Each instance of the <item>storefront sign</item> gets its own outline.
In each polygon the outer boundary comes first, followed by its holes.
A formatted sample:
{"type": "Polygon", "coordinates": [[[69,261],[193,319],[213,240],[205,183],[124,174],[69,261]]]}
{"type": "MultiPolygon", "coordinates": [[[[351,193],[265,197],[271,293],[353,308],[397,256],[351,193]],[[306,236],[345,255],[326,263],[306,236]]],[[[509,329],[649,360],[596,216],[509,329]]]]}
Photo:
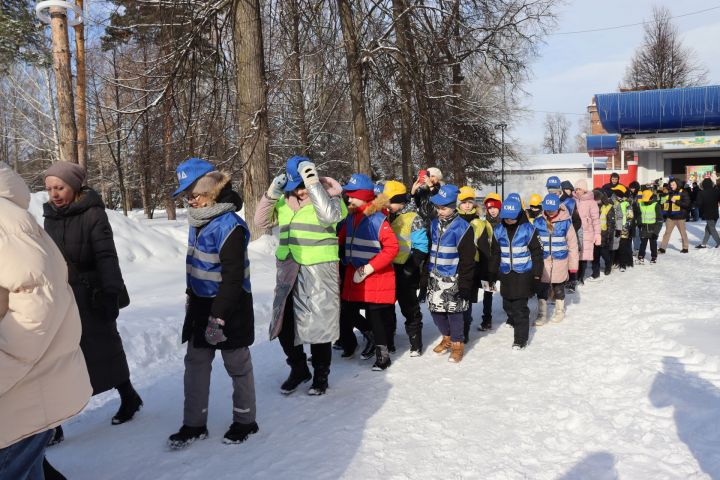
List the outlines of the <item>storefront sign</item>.
{"type": "Polygon", "coordinates": [[[707,134],[704,132],[698,132],[693,135],[668,137],[638,138],[622,139],[622,145],[623,149],[629,151],[658,150],[685,150],[715,148],[720,148],[720,134],[707,134]]]}
{"type": "Polygon", "coordinates": [[[686,178],[688,183],[699,182],[705,178],[710,178],[715,170],[715,165],[700,165],[698,166],[686,166],[686,178]]]}

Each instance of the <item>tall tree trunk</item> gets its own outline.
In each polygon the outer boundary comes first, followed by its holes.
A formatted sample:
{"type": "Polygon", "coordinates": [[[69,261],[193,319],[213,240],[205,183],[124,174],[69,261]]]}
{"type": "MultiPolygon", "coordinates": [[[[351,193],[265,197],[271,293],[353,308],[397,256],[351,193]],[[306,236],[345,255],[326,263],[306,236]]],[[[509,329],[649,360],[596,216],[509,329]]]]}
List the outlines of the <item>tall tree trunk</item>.
{"type": "Polygon", "coordinates": [[[371,175],[369,137],[365,107],[364,94],[362,78],[362,68],[359,56],[358,42],[350,0],[337,0],[346,56],[346,65],[348,72],[353,122],[354,142],[356,153],[356,159],[355,172],[371,175]]]}
{"type": "Polygon", "coordinates": [[[289,73],[292,78],[289,80],[291,95],[291,101],[293,112],[298,126],[299,142],[302,154],[310,156],[310,152],[309,133],[306,119],[304,90],[302,80],[301,59],[299,33],[300,14],[297,0],[288,0],[290,20],[289,22],[290,38],[292,53],[289,59],[289,73]]]}
{"type": "MultiPolygon", "coordinates": [[[[76,95],[75,99],[76,103],[77,125],[77,147],[78,163],[85,168],[87,168],[88,152],[87,128],[86,99],[86,73],[85,50],[85,22],[75,26],[76,62],[76,95]]],[[[76,0],[75,3],[82,11],[83,8],[83,0],[76,0]]]]}
{"type": "MultiPolygon", "coordinates": [[[[463,148],[461,144],[464,137],[464,123],[462,119],[461,97],[462,95],[462,83],[464,79],[462,75],[460,60],[456,58],[452,58],[452,52],[448,48],[448,58],[452,60],[452,90],[453,96],[451,104],[453,113],[452,123],[454,132],[453,133],[454,140],[453,144],[452,161],[454,173],[454,181],[456,185],[460,186],[465,184],[466,177],[464,163],[463,148]]],[[[455,2],[453,15],[454,19],[453,37],[457,46],[460,44],[460,28],[459,0],[455,2]]]]}
{"type": "Polygon", "coordinates": [[[121,142],[122,136],[122,116],[120,112],[121,108],[120,86],[117,80],[119,77],[119,72],[117,66],[117,52],[113,47],[112,54],[112,63],[114,79],[114,93],[116,116],[115,123],[116,151],[113,159],[117,170],[119,187],[121,195],[123,212],[126,217],[132,208],[132,197],[129,193],[125,181],[124,168],[121,154],[122,154],[121,142]]]}
{"type": "Polygon", "coordinates": [[[172,97],[173,91],[171,86],[167,97],[163,103],[163,160],[164,174],[162,177],[164,192],[164,202],[168,220],[176,220],[176,205],[172,195],[173,191],[174,167],[172,149],[173,128],[172,113],[172,97]]]}
{"type": "MultiPolygon", "coordinates": [[[[434,126],[429,106],[427,89],[418,57],[414,42],[410,14],[404,13],[396,23],[397,41],[402,53],[407,56],[408,72],[413,86],[417,108],[421,137],[423,145],[423,153],[424,167],[430,167],[435,165],[434,141],[434,126]]],[[[393,9],[394,15],[400,15],[401,12],[406,12],[408,8],[406,0],[393,0],[393,9]]]]}
{"type": "Polygon", "coordinates": [[[411,84],[409,76],[409,66],[402,52],[407,52],[408,44],[407,33],[401,24],[404,19],[405,6],[403,0],[393,0],[393,18],[395,25],[397,42],[400,52],[396,57],[399,65],[398,80],[398,84],[401,95],[400,104],[401,118],[401,140],[400,144],[401,148],[401,157],[402,179],[406,185],[411,185],[413,181],[412,148],[412,136],[411,132],[412,126],[412,99],[411,84]]]}
{"type": "MultiPolygon", "coordinates": [[[[245,217],[252,220],[258,202],[270,181],[268,161],[269,130],[267,112],[267,86],[265,74],[263,42],[259,0],[235,0],[233,5],[234,27],[234,45],[236,61],[239,133],[242,144],[241,149],[241,157],[244,165],[243,174],[243,193],[245,205],[245,217]]],[[[254,222],[248,221],[252,238],[256,239],[265,232],[255,227],[254,222]]]]}
{"type": "Polygon", "coordinates": [[[53,147],[54,156],[52,154],[50,161],[54,162],[59,160],[61,156],[60,149],[60,139],[57,124],[57,113],[56,106],[52,90],[52,86],[50,78],[50,67],[48,66],[44,71],[44,78],[46,86],[46,100],[50,107],[50,122],[52,131],[53,147]]]}
{"type": "Polygon", "coordinates": [[[71,63],[67,25],[67,17],[65,9],[60,7],[50,7],[53,56],[53,67],[56,79],[57,103],[59,112],[61,160],[78,163],[77,149],[77,130],[75,120],[75,115],[72,86],[71,63]]]}

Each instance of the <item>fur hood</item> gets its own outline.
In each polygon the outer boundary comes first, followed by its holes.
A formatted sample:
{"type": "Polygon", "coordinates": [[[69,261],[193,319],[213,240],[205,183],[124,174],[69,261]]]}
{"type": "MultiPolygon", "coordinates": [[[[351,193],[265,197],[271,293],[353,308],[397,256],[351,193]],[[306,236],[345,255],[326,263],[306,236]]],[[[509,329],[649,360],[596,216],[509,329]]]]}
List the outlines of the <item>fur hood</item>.
{"type": "Polygon", "coordinates": [[[382,213],[387,216],[387,211],[386,209],[389,204],[389,199],[385,194],[380,194],[371,202],[369,202],[361,207],[355,207],[351,205],[348,209],[349,215],[358,211],[362,212],[365,216],[369,216],[375,213],[382,213]]]}

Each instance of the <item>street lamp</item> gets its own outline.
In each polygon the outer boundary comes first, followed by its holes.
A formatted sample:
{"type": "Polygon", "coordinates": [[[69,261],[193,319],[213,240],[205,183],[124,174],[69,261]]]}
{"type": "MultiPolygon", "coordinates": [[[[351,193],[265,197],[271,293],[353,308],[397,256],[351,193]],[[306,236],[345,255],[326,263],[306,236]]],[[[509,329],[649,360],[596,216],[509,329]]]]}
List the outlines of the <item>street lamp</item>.
{"type": "Polygon", "coordinates": [[[501,197],[504,201],[505,197],[504,192],[504,173],[505,175],[504,168],[504,134],[506,127],[507,129],[507,124],[503,123],[495,125],[495,129],[501,129],[501,197]]]}

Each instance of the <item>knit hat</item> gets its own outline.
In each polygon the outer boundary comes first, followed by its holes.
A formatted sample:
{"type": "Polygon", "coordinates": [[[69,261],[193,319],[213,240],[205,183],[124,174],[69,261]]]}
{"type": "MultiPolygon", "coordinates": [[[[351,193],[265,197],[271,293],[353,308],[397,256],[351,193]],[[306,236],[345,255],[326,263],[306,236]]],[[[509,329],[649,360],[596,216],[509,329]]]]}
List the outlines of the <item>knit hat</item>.
{"type": "Polygon", "coordinates": [[[502,207],[502,203],[500,200],[492,199],[486,199],[484,203],[485,209],[487,210],[491,208],[497,208],[499,211],[502,207]]]}
{"type": "Polygon", "coordinates": [[[566,180],[566,181],[561,182],[561,186],[562,190],[570,190],[574,191],[574,188],[571,182],[566,180]]]}
{"type": "Polygon", "coordinates": [[[293,156],[286,161],[286,171],[287,181],[283,191],[290,192],[298,188],[303,182],[303,180],[298,170],[299,164],[305,161],[310,161],[309,158],[301,156],[293,156]]]}
{"type": "Polygon", "coordinates": [[[580,179],[576,181],[575,185],[575,189],[581,189],[584,191],[588,191],[588,187],[587,182],[585,179],[580,179]]]}
{"type": "Polygon", "coordinates": [[[517,219],[522,209],[521,203],[515,198],[508,197],[502,205],[500,213],[500,219],[517,219]]]}
{"type": "Polygon", "coordinates": [[[75,192],[79,192],[81,189],[86,177],[85,169],[79,165],[75,163],[63,161],[59,161],[52,164],[45,172],[45,178],[51,176],[59,178],[64,182],[75,192]]]}
{"type": "Polygon", "coordinates": [[[547,179],[546,186],[547,189],[561,189],[561,182],[558,176],[552,176],[547,179]]]}
{"type": "Polygon", "coordinates": [[[459,193],[459,189],[454,185],[448,184],[441,187],[436,195],[430,197],[430,201],[435,205],[440,206],[452,206],[454,207],[457,202],[457,198],[459,193]]]}
{"type": "Polygon", "coordinates": [[[529,205],[530,207],[534,207],[532,206],[538,207],[541,205],[542,201],[543,200],[541,196],[537,194],[533,194],[530,196],[529,205]]]}
{"type": "Polygon", "coordinates": [[[345,192],[348,192],[360,190],[369,190],[374,193],[374,185],[368,176],[364,174],[358,173],[354,173],[351,177],[347,184],[342,187],[345,192]]]}
{"type": "Polygon", "coordinates": [[[356,190],[352,190],[346,191],[346,195],[350,198],[355,198],[361,200],[365,202],[371,202],[375,197],[375,192],[371,189],[360,189],[356,190]]]}
{"type": "Polygon", "coordinates": [[[427,168],[428,176],[433,177],[431,176],[437,177],[438,181],[442,181],[443,179],[443,175],[440,169],[439,169],[435,167],[427,168]]]}
{"type": "Polygon", "coordinates": [[[470,199],[475,200],[476,196],[475,189],[469,186],[464,186],[460,188],[458,196],[458,202],[462,202],[470,199]]]}
{"type": "Polygon", "coordinates": [[[542,206],[544,211],[555,211],[559,210],[561,202],[560,198],[554,194],[547,194],[543,201],[542,206]]]}
{"type": "Polygon", "coordinates": [[[384,186],[383,194],[388,197],[391,203],[407,203],[407,190],[404,184],[398,181],[392,180],[386,182],[384,186]]]}

